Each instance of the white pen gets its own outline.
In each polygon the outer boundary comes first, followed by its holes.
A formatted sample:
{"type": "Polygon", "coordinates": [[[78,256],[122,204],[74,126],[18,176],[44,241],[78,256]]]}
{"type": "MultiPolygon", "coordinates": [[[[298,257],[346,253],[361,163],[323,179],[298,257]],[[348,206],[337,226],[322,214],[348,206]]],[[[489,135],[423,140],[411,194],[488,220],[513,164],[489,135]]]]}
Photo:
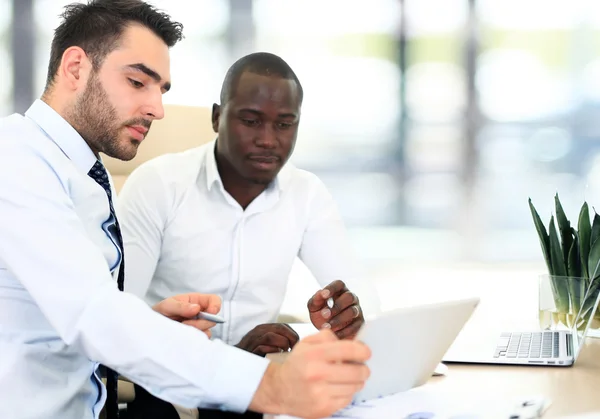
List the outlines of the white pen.
{"type": "Polygon", "coordinates": [[[225,323],[225,319],[219,316],[212,314],[203,312],[199,312],[194,318],[194,319],[199,320],[205,320],[220,324],[225,323]]]}

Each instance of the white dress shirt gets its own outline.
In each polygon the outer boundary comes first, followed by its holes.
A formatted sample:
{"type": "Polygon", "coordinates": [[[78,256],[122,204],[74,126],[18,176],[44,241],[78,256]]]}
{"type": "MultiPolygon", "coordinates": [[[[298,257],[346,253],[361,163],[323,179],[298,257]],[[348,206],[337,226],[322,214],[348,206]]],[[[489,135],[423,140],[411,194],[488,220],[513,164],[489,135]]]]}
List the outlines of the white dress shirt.
{"type": "Polygon", "coordinates": [[[263,375],[268,361],[219,342],[211,342],[202,332],[166,318],[150,309],[147,304],[132,294],[118,291],[114,275],[110,270],[119,258],[117,249],[101,226],[110,216],[107,196],[103,188],[86,174],[97,159],[84,141],[72,127],[44,102],[36,101],[24,116],[14,114],[0,121],[0,418],[38,419],[43,418],[79,419],[97,418],[106,394],[95,372],[99,362],[125,375],[165,400],[188,407],[210,407],[241,411],[246,409],[263,375]]]}
{"type": "Polygon", "coordinates": [[[221,313],[227,322],[213,328],[213,336],[231,344],[237,344],[245,334],[257,325],[276,321],[285,293],[291,268],[297,255],[305,263],[322,287],[337,279],[344,280],[350,290],[357,294],[365,311],[376,311],[378,306],[375,290],[357,274],[342,222],[335,203],[324,185],[315,175],[288,164],[281,170],[275,181],[244,210],[224,189],[216,164],[213,142],[181,153],[163,155],[141,165],[128,178],[119,196],[120,218],[127,260],[125,289],[144,298],[151,305],[176,292],[199,292],[220,294],[223,302],[221,313]]]}

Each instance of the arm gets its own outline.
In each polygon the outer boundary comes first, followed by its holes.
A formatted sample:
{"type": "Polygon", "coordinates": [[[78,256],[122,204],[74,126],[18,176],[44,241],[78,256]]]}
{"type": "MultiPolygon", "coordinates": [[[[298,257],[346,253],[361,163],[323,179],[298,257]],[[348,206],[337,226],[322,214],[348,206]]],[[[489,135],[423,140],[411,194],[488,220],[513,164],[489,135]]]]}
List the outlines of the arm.
{"type": "Polygon", "coordinates": [[[136,169],[128,178],[119,194],[117,209],[124,242],[124,252],[126,256],[126,272],[125,291],[132,293],[144,300],[157,266],[161,251],[163,235],[171,202],[162,178],[152,166],[145,164],[136,169]]]}
{"type": "Polygon", "coordinates": [[[309,198],[310,212],[308,224],[304,233],[299,256],[313,274],[320,285],[324,287],[336,280],[342,280],[351,291],[358,296],[364,314],[377,314],[380,310],[379,299],[374,285],[360,274],[356,256],[349,243],[344,226],[335,202],[323,183],[315,177],[315,185],[312,196],[309,198]]]}
{"type": "Polygon", "coordinates": [[[157,313],[132,294],[119,292],[99,249],[90,239],[61,180],[47,162],[32,153],[2,147],[0,154],[0,257],[4,266],[27,290],[58,335],[68,345],[75,345],[90,359],[109,366],[143,386],[156,396],[183,406],[219,407],[240,412],[247,408],[269,363],[265,360],[219,342],[211,342],[206,335],[193,328],[171,320],[157,313]],[[239,379],[240,372],[245,379],[239,379]]]}

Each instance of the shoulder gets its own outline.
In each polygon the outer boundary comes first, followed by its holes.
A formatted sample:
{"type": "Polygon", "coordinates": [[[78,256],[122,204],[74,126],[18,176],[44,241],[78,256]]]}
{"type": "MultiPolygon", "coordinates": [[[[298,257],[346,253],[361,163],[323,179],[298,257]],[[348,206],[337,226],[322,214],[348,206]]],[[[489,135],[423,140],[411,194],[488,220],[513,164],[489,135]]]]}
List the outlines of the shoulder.
{"type": "Polygon", "coordinates": [[[14,114],[0,119],[0,176],[6,180],[11,179],[13,183],[24,183],[28,181],[38,182],[42,179],[47,182],[58,179],[64,187],[70,175],[71,166],[68,162],[68,158],[61,152],[60,148],[37,127],[30,119],[18,114],[14,114]],[[18,172],[20,176],[13,176],[18,172]]]}
{"type": "Polygon", "coordinates": [[[313,197],[329,193],[325,184],[316,174],[306,170],[301,169],[290,163],[287,163],[280,173],[279,179],[282,184],[283,189],[286,190],[295,195],[302,195],[308,197],[313,197]]]}
{"type": "Polygon", "coordinates": [[[143,184],[149,182],[159,182],[159,184],[169,188],[176,187],[180,187],[194,182],[204,165],[207,145],[203,145],[183,152],[165,154],[154,158],[142,164],[132,171],[125,183],[143,184]]]}

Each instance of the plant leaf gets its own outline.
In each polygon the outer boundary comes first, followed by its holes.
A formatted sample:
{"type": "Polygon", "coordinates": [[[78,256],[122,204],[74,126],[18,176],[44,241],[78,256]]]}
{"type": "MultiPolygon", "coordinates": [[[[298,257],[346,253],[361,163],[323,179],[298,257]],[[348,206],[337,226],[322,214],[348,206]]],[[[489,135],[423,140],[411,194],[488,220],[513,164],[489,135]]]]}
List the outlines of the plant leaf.
{"type": "Polygon", "coordinates": [[[550,249],[549,237],[545,227],[535,208],[532,203],[531,198],[528,199],[529,205],[534,223],[539,237],[540,243],[545,261],[547,266],[549,275],[553,275],[554,273],[552,266],[551,260],[550,249]]]}
{"type": "Polygon", "coordinates": [[[600,276],[600,240],[596,240],[591,247],[588,259],[588,270],[589,274],[590,282],[591,283],[600,276]]]}
{"type": "Polygon", "coordinates": [[[582,276],[589,280],[590,276],[588,269],[588,263],[591,244],[591,224],[589,214],[589,209],[586,201],[584,203],[580,211],[578,222],[578,230],[580,250],[580,254],[582,269],[582,276]]]}
{"type": "Polygon", "coordinates": [[[563,260],[565,261],[565,265],[568,265],[569,254],[573,241],[572,229],[570,223],[565,214],[562,206],[559,199],[558,194],[555,194],[555,201],[556,219],[558,226],[560,234],[563,254],[563,260]]]}
{"type": "Polygon", "coordinates": [[[579,246],[579,238],[577,233],[572,229],[574,235],[574,239],[569,252],[568,257],[567,272],[569,277],[580,278],[581,276],[582,266],[580,261],[579,246]]]}
{"type": "Polygon", "coordinates": [[[600,281],[596,281],[591,283],[589,287],[586,291],[584,298],[584,302],[580,311],[578,315],[582,320],[586,318],[589,314],[587,313],[594,307],[595,303],[598,296],[598,289],[600,285],[600,281]]]}
{"type": "Polygon", "coordinates": [[[569,291],[567,282],[565,280],[567,273],[566,267],[562,256],[562,252],[557,232],[554,221],[554,217],[552,215],[549,226],[549,235],[550,251],[553,275],[550,278],[554,287],[553,288],[554,296],[558,311],[563,314],[567,314],[569,309],[569,291]]]}
{"type": "Polygon", "coordinates": [[[553,276],[567,276],[567,272],[562,253],[561,247],[554,221],[554,216],[551,216],[549,227],[549,239],[551,260],[553,272],[553,276]]]}
{"type": "Polygon", "coordinates": [[[593,219],[590,238],[590,249],[596,241],[600,235],[600,216],[596,213],[595,212],[593,219]]]}
{"type": "Polygon", "coordinates": [[[579,252],[579,241],[577,233],[573,231],[574,233],[574,239],[569,252],[567,269],[569,278],[568,281],[571,305],[571,314],[578,314],[581,306],[585,290],[585,279],[581,277],[581,269],[582,267],[579,252]]]}

